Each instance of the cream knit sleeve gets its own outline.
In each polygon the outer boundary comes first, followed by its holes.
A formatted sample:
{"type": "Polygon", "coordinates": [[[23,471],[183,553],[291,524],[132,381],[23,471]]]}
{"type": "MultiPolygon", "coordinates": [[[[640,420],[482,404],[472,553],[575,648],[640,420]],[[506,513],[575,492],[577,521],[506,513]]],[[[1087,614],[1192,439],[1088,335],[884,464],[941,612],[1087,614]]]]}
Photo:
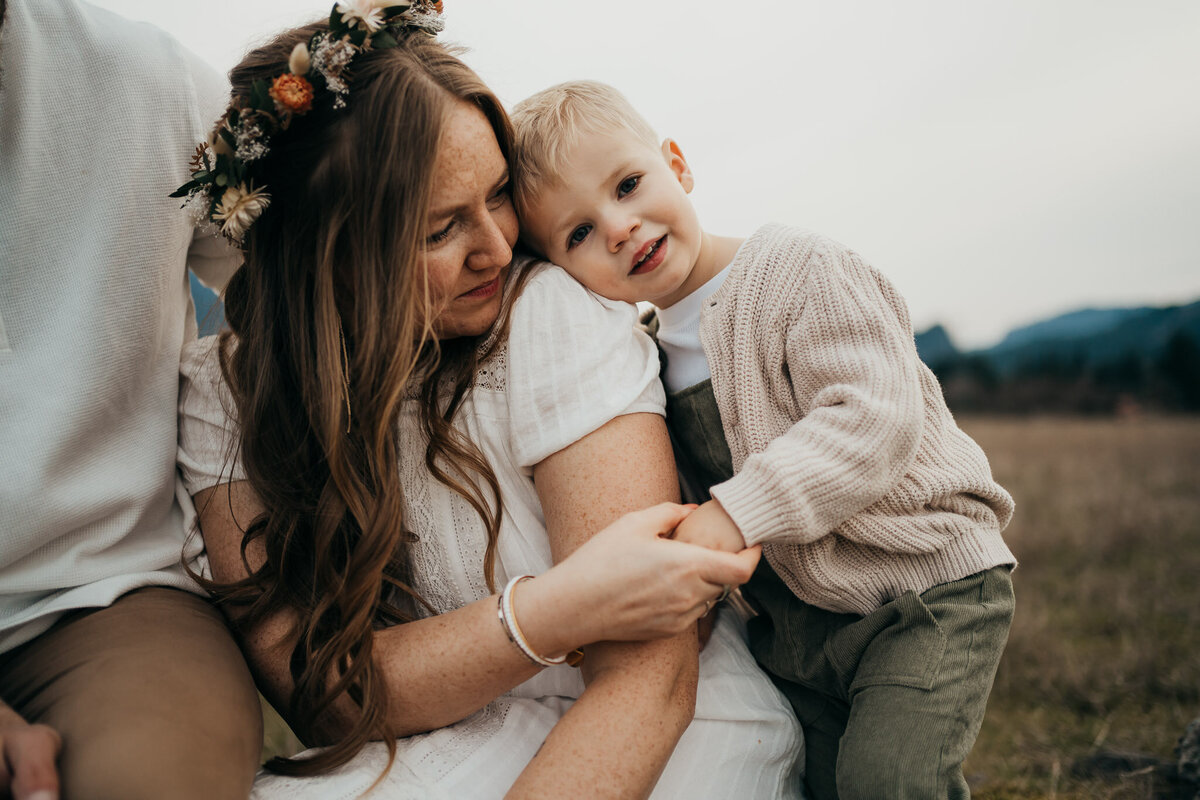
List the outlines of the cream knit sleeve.
{"type": "Polygon", "coordinates": [[[834,244],[817,250],[801,270],[774,270],[783,277],[777,291],[793,296],[784,317],[785,357],[799,419],[761,451],[750,455],[733,478],[711,489],[737,524],[749,545],[762,542],[811,542],[823,537],[853,515],[884,497],[906,473],[918,451],[923,420],[923,397],[919,380],[919,366],[905,304],[891,285],[856,254],[834,244]]]}

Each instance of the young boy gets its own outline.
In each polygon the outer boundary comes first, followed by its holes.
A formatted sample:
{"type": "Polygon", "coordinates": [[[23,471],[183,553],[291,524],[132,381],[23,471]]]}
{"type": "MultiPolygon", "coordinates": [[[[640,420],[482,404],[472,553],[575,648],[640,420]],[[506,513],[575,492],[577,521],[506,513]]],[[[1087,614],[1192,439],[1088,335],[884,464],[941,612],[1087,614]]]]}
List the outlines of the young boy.
{"type": "Polygon", "coordinates": [[[806,731],[805,776],[814,797],[969,797],[961,766],[975,741],[1013,613],[1012,555],[999,534],[1013,513],[1013,500],[992,478],[986,456],[954,423],[935,377],[918,359],[905,304],[892,286],[857,254],[819,235],[768,224],[744,241],[707,234],[687,197],[695,181],[676,142],[662,142],[619,93],[601,83],[575,82],[549,88],[515,107],[515,195],[525,241],[600,296],[655,305],[669,420],[684,474],[712,496],[677,528],[678,538],[732,551],[763,543],[765,558],[744,592],[761,614],[749,623],[751,650],[790,700],[806,731]]]}

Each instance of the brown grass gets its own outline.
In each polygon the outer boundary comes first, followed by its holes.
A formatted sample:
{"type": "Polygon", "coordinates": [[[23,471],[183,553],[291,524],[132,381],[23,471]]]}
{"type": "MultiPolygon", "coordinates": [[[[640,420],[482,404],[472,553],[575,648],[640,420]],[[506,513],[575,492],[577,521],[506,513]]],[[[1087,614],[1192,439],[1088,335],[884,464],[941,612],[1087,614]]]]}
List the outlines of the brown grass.
{"type": "Polygon", "coordinates": [[[977,798],[1149,798],[1164,789],[1148,771],[1117,771],[1102,778],[1077,778],[1072,769],[1101,748],[1143,753],[1168,759],[1188,720],[1200,716],[1200,437],[1200,418],[1094,419],[967,419],[961,423],[989,454],[995,476],[1016,498],[1019,511],[1005,535],[1022,564],[1014,574],[1018,610],[980,738],[966,769],[977,798]]]}
{"type": "MultiPolygon", "coordinates": [[[[996,477],[1016,498],[1019,510],[1005,536],[1022,563],[1016,572],[1017,614],[981,735],[966,769],[975,797],[984,800],[1043,798],[1073,800],[1154,798],[1162,788],[1152,774],[1131,770],[1089,779],[1073,775],[1073,767],[1101,748],[1142,753],[1168,759],[1187,722],[1200,712],[1200,417],[1127,420],[1062,418],[963,419],[960,423],[987,451],[996,477]]],[[[265,754],[295,751],[296,741],[272,712],[268,718],[265,754]]]]}

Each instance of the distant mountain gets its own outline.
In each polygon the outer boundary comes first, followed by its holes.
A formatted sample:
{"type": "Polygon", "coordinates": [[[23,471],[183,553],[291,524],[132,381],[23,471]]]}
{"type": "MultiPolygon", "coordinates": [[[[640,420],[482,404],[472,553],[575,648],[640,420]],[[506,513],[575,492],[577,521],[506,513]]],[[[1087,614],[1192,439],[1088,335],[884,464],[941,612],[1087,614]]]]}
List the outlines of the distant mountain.
{"type": "Polygon", "coordinates": [[[1082,309],[1015,329],[994,347],[959,353],[940,325],[916,335],[919,354],[940,378],[952,409],[1025,412],[1038,410],[1104,412],[1130,407],[1130,403],[1169,410],[1200,410],[1200,300],[1183,306],[1082,309]]]}
{"type": "Polygon", "coordinates": [[[960,354],[943,325],[938,324],[920,333],[916,334],[915,339],[919,357],[928,364],[939,364],[954,359],[960,354]]]}
{"type": "Polygon", "coordinates": [[[1052,339],[1078,339],[1102,332],[1115,326],[1133,316],[1155,310],[1147,308],[1111,308],[1109,309],[1083,309],[1067,313],[1012,330],[992,349],[999,350],[1018,347],[1037,341],[1052,339]]]}
{"type": "Polygon", "coordinates": [[[1187,305],[1158,308],[1148,307],[1083,311],[1066,314],[1013,331],[994,347],[980,352],[1003,377],[1032,369],[1053,368],[1073,364],[1092,369],[1124,360],[1152,361],[1160,358],[1172,337],[1180,333],[1200,343],[1200,300],[1187,305]]]}

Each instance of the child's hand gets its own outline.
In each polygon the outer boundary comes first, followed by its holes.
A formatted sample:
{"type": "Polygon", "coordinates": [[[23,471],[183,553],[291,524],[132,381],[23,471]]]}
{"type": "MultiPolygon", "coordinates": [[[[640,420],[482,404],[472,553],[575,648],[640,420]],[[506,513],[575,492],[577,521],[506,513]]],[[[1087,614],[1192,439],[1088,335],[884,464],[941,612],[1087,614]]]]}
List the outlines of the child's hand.
{"type": "Polygon", "coordinates": [[[675,529],[673,538],[682,541],[716,550],[736,553],[746,549],[745,540],[740,530],[718,501],[710,500],[701,505],[681,522],[675,529]]]}

